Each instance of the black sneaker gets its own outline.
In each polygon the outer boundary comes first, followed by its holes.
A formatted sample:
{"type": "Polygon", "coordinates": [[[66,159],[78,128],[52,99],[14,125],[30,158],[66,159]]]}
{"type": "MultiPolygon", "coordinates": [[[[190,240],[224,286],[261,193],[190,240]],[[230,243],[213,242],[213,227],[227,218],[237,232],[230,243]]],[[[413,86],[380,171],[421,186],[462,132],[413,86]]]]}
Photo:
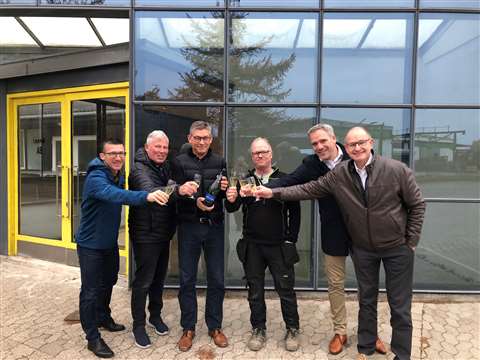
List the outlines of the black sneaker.
{"type": "Polygon", "coordinates": [[[112,358],[114,355],[113,351],[112,351],[102,338],[96,338],[98,339],[88,341],[88,345],[87,346],[88,350],[92,351],[97,357],[104,358],[112,358]]]}
{"type": "Polygon", "coordinates": [[[147,333],[144,327],[139,327],[135,329],[132,331],[135,341],[135,345],[140,348],[145,349],[150,347],[151,346],[151,342],[147,333]]]}
{"type": "Polygon", "coordinates": [[[158,319],[149,319],[147,322],[147,324],[155,329],[155,333],[161,336],[167,335],[169,333],[169,329],[167,325],[165,324],[161,318],[156,318],[158,319]]]}

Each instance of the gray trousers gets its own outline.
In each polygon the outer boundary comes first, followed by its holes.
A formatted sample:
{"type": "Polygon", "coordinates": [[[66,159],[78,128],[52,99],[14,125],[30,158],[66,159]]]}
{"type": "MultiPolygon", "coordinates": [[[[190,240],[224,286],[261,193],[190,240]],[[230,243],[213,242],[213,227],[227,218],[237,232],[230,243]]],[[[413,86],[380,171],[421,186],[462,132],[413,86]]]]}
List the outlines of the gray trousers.
{"type": "Polygon", "coordinates": [[[369,355],[374,353],[377,336],[377,301],[378,295],[380,262],[383,262],[386,278],[386,285],[387,297],[391,313],[390,321],[392,328],[391,350],[395,355],[395,359],[405,360],[410,359],[412,340],[412,326],[411,311],[414,252],[406,244],[391,249],[372,251],[353,246],[351,253],[359,289],[358,340],[358,352],[369,355]]]}

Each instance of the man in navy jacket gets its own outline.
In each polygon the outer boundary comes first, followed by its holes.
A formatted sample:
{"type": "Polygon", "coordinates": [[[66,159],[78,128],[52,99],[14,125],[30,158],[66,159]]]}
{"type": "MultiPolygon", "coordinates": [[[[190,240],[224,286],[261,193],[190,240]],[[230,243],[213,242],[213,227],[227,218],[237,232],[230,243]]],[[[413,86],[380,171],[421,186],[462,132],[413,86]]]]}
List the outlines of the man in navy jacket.
{"type": "Polygon", "coordinates": [[[111,316],[110,301],[113,287],[117,280],[119,265],[119,253],[117,241],[121,218],[122,204],[139,205],[154,202],[165,204],[168,200],[168,196],[160,191],[149,193],[145,191],[132,191],[124,190],[124,179],[120,172],[125,162],[125,151],[123,143],[119,140],[111,139],[104,142],[99,156],[90,162],[87,171],[87,175],[83,190],[80,225],[75,237],[77,245],[81,276],[80,307],[80,320],[88,342],[88,349],[98,357],[107,358],[113,357],[114,353],[102,339],[99,332],[98,326],[113,332],[125,330],[125,326],[115,323],[111,316]]]}
{"type": "MultiPolygon", "coordinates": [[[[317,199],[321,222],[321,246],[324,253],[324,263],[328,286],[328,292],[334,331],[334,335],[329,344],[329,353],[338,355],[347,341],[347,319],[345,303],[345,294],[344,285],[345,281],[346,259],[349,253],[350,238],[337,203],[332,196],[317,199]]],[[[266,186],[271,188],[284,187],[306,183],[328,173],[339,163],[349,159],[348,155],[343,146],[336,142],[336,137],[333,128],[327,124],[317,124],[308,130],[307,134],[312,147],[315,153],[304,158],[302,164],[292,173],[281,178],[269,182],[266,186]]],[[[381,340],[377,338],[376,351],[382,353],[387,352],[381,340]]]]}

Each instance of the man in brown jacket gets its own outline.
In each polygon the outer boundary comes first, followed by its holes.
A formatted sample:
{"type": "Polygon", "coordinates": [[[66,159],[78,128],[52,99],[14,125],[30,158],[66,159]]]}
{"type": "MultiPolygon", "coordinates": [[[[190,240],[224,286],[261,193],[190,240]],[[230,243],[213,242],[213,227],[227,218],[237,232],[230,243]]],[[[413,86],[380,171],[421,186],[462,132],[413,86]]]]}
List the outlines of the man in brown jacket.
{"type": "Polygon", "coordinates": [[[350,129],[345,138],[345,148],[351,159],[340,164],[325,176],[305,184],[285,188],[269,189],[261,186],[254,195],[267,198],[274,196],[283,200],[299,200],[312,199],[332,195],[337,201],[352,239],[351,256],[354,264],[359,291],[358,342],[358,360],[366,359],[366,355],[374,354],[377,335],[377,303],[379,280],[379,268],[382,261],[385,270],[387,295],[391,313],[392,336],[391,347],[396,359],[410,359],[412,338],[411,302],[412,294],[414,251],[419,241],[425,210],[425,203],[412,171],[401,162],[372,154],[373,139],[364,128],[355,127],[350,129]]]}

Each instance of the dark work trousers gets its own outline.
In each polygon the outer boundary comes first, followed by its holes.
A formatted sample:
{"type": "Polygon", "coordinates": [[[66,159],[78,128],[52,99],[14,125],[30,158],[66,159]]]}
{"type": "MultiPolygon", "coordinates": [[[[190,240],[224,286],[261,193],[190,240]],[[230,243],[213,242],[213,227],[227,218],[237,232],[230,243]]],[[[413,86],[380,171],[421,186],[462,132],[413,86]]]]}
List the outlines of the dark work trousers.
{"type": "Polygon", "coordinates": [[[264,295],[265,272],[267,265],[273,277],[275,289],[280,297],[281,308],[283,319],[287,328],[295,329],[299,329],[299,319],[296,294],[294,290],[294,284],[295,280],[294,267],[285,265],[280,246],[272,245],[272,246],[256,244],[249,242],[247,250],[246,261],[243,265],[246,276],[248,287],[248,299],[251,312],[250,321],[253,328],[259,328],[266,329],[266,307],[264,295]]]}
{"type": "Polygon", "coordinates": [[[170,244],[169,240],[156,243],[137,243],[133,242],[133,246],[135,262],[136,267],[134,280],[132,284],[131,307],[133,322],[133,329],[140,327],[145,327],[146,319],[145,307],[148,295],[148,308],[150,315],[150,319],[160,319],[163,303],[162,296],[165,279],[168,267],[170,244]]]}
{"type": "Polygon", "coordinates": [[[113,287],[117,282],[119,267],[119,254],[118,247],[111,249],[93,249],[82,247],[77,245],[77,252],[79,260],[81,277],[81,288],[79,302],[80,321],[88,341],[99,338],[100,334],[97,327],[103,323],[111,319],[110,301],[113,287]]]}
{"type": "Polygon", "coordinates": [[[358,352],[369,355],[374,353],[377,336],[377,301],[378,295],[380,262],[384,263],[387,297],[391,314],[390,322],[392,327],[391,349],[397,359],[403,360],[410,359],[412,340],[412,328],[411,309],[414,260],[414,251],[405,244],[391,249],[372,251],[354,246],[351,252],[351,256],[353,261],[359,290],[358,296],[359,300],[358,327],[358,352]]]}
{"type": "Polygon", "coordinates": [[[223,317],[224,283],[224,223],[212,225],[186,222],[181,222],[178,228],[178,246],[180,281],[180,287],[178,295],[181,312],[181,325],[184,330],[195,330],[197,319],[197,303],[196,288],[198,265],[201,253],[203,249],[206,266],[207,278],[207,289],[205,309],[205,320],[209,330],[221,329],[223,317]]]}

